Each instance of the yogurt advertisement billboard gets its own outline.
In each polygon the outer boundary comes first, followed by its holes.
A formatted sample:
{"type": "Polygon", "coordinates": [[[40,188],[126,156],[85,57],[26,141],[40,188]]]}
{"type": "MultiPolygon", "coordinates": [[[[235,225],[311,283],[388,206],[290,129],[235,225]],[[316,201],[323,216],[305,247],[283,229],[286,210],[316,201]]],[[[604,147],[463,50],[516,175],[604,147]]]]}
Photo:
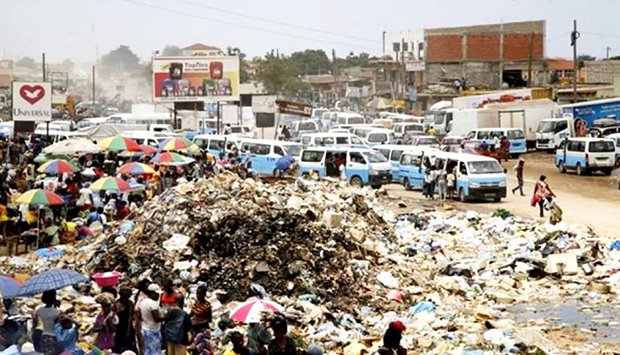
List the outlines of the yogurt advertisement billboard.
{"type": "Polygon", "coordinates": [[[215,101],[239,101],[239,58],[235,56],[221,56],[219,57],[153,57],[153,75],[154,101],[159,102],[215,101]]]}
{"type": "Polygon", "coordinates": [[[52,115],[51,111],[52,107],[52,91],[50,82],[12,82],[12,93],[13,105],[12,116],[14,121],[50,121],[52,115]]]}

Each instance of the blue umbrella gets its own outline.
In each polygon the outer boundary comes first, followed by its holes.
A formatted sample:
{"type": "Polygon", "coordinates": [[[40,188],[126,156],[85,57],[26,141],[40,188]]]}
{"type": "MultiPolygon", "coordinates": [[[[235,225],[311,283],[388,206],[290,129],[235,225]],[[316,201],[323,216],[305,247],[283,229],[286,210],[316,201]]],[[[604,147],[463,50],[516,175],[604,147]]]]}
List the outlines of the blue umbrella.
{"type": "Polygon", "coordinates": [[[65,269],[51,269],[34,276],[24,283],[24,284],[21,296],[29,296],[42,293],[46,291],[55,290],[80,283],[89,282],[88,278],[73,270],[65,269]]]}
{"type": "Polygon", "coordinates": [[[16,297],[22,293],[23,287],[22,283],[10,277],[4,276],[0,276],[0,292],[4,298],[12,298],[16,297]]]}
{"type": "Polygon", "coordinates": [[[284,171],[289,169],[295,162],[295,158],[292,156],[287,154],[287,155],[280,157],[276,163],[276,169],[284,171]]]}

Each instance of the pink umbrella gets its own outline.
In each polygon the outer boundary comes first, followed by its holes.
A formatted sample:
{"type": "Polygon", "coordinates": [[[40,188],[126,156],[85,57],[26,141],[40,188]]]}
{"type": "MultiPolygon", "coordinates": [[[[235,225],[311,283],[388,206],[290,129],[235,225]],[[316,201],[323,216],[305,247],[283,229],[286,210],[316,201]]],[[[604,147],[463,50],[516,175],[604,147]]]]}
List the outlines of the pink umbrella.
{"type": "Polygon", "coordinates": [[[253,297],[238,305],[231,311],[230,318],[232,320],[248,324],[249,323],[261,323],[261,313],[266,312],[282,313],[285,309],[278,304],[272,301],[253,297]]]}

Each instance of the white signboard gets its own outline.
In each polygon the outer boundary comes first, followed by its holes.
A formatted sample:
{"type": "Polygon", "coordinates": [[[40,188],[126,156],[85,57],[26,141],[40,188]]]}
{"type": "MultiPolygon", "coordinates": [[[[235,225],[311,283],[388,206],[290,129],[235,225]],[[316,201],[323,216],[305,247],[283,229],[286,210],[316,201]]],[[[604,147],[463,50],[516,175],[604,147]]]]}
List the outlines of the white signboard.
{"type": "Polygon", "coordinates": [[[47,82],[12,82],[12,88],[13,108],[12,115],[14,121],[34,121],[38,122],[45,121],[51,121],[52,114],[51,110],[52,106],[52,94],[51,83],[47,82]]]}
{"type": "Polygon", "coordinates": [[[277,96],[273,95],[252,95],[252,111],[255,113],[276,113],[277,107],[275,101],[277,100],[277,96]]]}
{"type": "Polygon", "coordinates": [[[425,62],[421,61],[415,61],[413,62],[406,62],[405,64],[407,73],[408,72],[416,72],[425,71],[425,62]]]}

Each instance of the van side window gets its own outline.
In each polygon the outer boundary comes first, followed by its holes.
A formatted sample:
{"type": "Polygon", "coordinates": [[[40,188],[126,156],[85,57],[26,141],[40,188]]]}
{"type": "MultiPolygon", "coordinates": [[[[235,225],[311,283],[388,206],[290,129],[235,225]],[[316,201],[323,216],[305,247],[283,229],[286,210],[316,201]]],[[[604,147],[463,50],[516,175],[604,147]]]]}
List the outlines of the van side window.
{"type": "Polygon", "coordinates": [[[344,145],[348,144],[348,137],[336,137],[336,144],[340,145],[344,145]]]}
{"type": "Polygon", "coordinates": [[[219,140],[211,140],[209,143],[209,149],[216,150],[222,149],[224,146],[224,142],[219,140]]]}
{"type": "Polygon", "coordinates": [[[285,155],[284,150],[279,146],[274,146],[274,154],[275,154],[283,156],[285,155]]]}
{"type": "Polygon", "coordinates": [[[499,138],[503,136],[504,136],[504,132],[502,131],[494,131],[490,132],[490,138],[494,138],[496,136],[499,138]]]}
{"type": "Polygon", "coordinates": [[[467,175],[467,169],[465,163],[461,162],[459,164],[459,172],[463,175],[467,175]]]}
{"type": "Polygon", "coordinates": [[[252,152],[254,153],[252,154],[259,155],[267,155],[271,152],[270,151],[271,146],[268,144],[256,144],[256,150],[252,152]]]}
{"type": "Polygon", "coordinates": [[[251,143],[243,143],[241,149],[241,151],[246,152],[248,151],[254,154],[256,154],[256,145],[251,143]]]}
{"type": "Polygon", "coordinates": [[[479,131],[478,134],[478,139],[489,139],[490,137],[490,132],[486,131],[479,131]]]}
{"type": "Polygon", "coordinates": [[[401,157],[401,159],[400,164],[403,165],[408,166],[412,165],[412,155],[408,154],[403,154],[401,157]]]}
{"type": "Polygon", "coordinates": [[[401,150],[393,150],[391,156],[391,161],[399,161],[401,154],[402,156],[403,151],[401,150]]]}
{"type": "Polygon", "coordinates": [[[302,155],[301,160],[305,162],[318,162],[322,161],[324,153],[323,151],[305,151],[302,155]]]}
{"type": "Polygon", "coordinates": [[[350,152],[349,154],[351,163],[352,162],[361,164],[365,164],[366,162],[362,154],[358,152],[350,152]]]}

